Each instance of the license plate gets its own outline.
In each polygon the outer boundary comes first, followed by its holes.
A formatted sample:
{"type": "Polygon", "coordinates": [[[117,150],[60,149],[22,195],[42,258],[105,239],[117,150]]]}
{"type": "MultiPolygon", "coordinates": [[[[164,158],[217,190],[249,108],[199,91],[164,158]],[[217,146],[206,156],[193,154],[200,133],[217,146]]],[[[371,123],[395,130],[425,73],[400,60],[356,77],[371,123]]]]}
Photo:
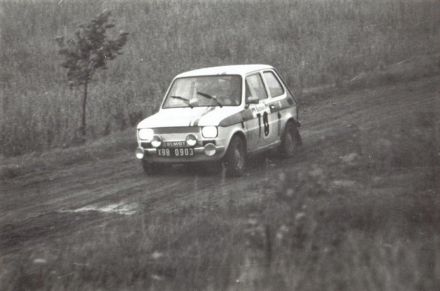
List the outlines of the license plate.
{"type": "Polygon", "coordinates": [[[194,149],[192,148],[187,147],[183,148],[181,147],[179,148],[158,148],[157,151],[157,155],[161,157],[190,157],[194,156],[194,149]]]}

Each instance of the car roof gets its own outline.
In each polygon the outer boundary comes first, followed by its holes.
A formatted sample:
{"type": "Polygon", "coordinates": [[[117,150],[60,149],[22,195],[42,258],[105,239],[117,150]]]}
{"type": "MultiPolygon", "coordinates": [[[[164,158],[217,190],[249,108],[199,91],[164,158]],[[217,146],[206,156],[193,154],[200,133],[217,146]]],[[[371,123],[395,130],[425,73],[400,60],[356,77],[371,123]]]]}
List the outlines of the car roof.
{"type": "Polygon", "coordinates": [[[248,64],[244,65],[232,65],[224,66],[208,67],[184,72],[176,76],[176,78],[187,77],[198,76],[221,75],[231,75],[236,74],[244,76],[245,75],[252,72],[267,69],[273,69],[273,67],[269,65],[259,64],[248,64]]]}

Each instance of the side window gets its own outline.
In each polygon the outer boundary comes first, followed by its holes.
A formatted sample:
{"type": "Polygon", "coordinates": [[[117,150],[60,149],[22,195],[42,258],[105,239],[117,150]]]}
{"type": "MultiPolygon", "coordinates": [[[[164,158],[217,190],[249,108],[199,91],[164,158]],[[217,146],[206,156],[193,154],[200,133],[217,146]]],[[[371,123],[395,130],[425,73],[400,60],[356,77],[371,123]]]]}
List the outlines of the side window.
{"type": "Polygon", "coordinates": [[[246,79],[246,99],[251,96],[258,97],[259,100],[266,99],[268,98],[262,79],[260,74],[253,74],[255,75],[248,76],[246,79]]]}
{"type": "Polygon", "coordinates": [[[273,72],[269,71],[268,72],[264,72],[264,77],[270,93],[272,97],[276,97],[282,95],[284,92],[284,90],[282,86],[277,78],[274,74],[273,72]]]}

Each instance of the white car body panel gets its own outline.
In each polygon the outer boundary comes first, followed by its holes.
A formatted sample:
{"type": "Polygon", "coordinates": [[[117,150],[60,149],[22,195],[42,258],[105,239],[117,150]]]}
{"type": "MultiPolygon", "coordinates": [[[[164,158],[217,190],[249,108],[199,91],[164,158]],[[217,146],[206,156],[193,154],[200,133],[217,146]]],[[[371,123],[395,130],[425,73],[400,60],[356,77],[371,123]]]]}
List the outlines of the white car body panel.
{"type": "Polygon", "coordinates": [[[172,142],[185,146],[185,140],[189,134],[194,135],[198,142],[193,148],[196,154],[190,157],[163,157],[156,154],[156,148],[152,147],[150,143],[137,137],[139,149],[143,150],[146,154],[144,158],[154,163],[177,163],[214,161],[222,159],[226,152],[231,139],[235,134],[240,133],[246,140],[248,153],[257,152],[278,146],[286,124],[290,119],[298,125],[297,104],[289,90],[274,68],[268,65],[234,65],[199,69],[179,74],[173,80],[165,95],[167,97],[174,81],[179,78],[203,76],[240,75],[242,79],[242,91],[241,104],[236,106],[215,106],[172,108],[164,108],[164,100],[161,105],[161,109],[155,114],[141,121],[138,125],[138,130],[145,128],[154,129],[155,135],[160,136],[163,145],[170,146],[174,150],[172,142]],[[252,74],[260,74],[264,80],[264,72],[272,72],[276,77],[284,90],[283,95],[272,98],[266,84],[263,80],[268,99],[260,100],[258,104],[245,104],[246,77],[252,74]],[[201,131],[203,126],[216,126],[219,134],[214,138],[205,138],[201,131]],[[204,148],[207,143],[214,143],[217,151],[213,156],[204,155],[204,148]]]}
{"type": "Polygon", "coordinates": [[[145,119],[139,123],[138,128],[147,128],[170,127],[197,126],[215,126],[219,124],[221,120],[231,115],[241,111],[243,107],[237,106],[227,106],[221,107],[217,106],[215,107],[204,107],[184,108],[172,108],[162,109],[157,113],[145,119]]]}

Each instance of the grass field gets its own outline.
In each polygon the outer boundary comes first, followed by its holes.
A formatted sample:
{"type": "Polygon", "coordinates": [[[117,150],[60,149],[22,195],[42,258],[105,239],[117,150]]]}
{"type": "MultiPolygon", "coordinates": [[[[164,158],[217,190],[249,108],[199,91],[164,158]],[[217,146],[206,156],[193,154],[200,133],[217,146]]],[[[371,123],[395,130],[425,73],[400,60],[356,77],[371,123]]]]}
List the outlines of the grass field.
{"type": "Polygon", "coordinates": [[[104,9],[111,9],[117,28],[130,32],[129,41],[123,55],[110,65],[107,71],[99,73],[91,85],[87,120],[89,125],[88,138],[92,139],[122,129],[133,126],[157,107],[170,80],[177,73],[198,67],[240,63],[269,63],[279,68],[292,88],[300,94],[303,88],[328,84],[339,84],[364,72],[379,70],[388,64],[400,62],[415,56],[436,53],[440,48],[440,5],[434,0],[411,1],[407,0],[373,0],[249,1],[245,0],[223,1],[154,1],[34,1],[0,1],[0,154],[7,156],[48,149],[52,147],[68,147],[76,144],[80,117],[80,92],[68,88],[55,40],[58,35],[70,37],[78,24],[86,22],[104,9]]]}
{"type": "MultiPolygon", "coordinates": [[[[411,116],[382,123],[369,122],[370,128],[361,130],[355,126],[338,129],[335,135],[326,136],[318,142],[308,144],[296,159],[293,167],[286,171],[267,166],[266,171],[277,178],[256,181],[241,193],[225,193],[226,199],[210,197],[195,185],[193,191],[199,197],[192,203],[185,202],[183,197],[175,198],[169,209],[156,209],[154,204],[138,202],[142,206],[135,215],[119,216],[91,212],[79,213],[58,213],[52,217],[55,236],[45,237],[46,229],[30,228],[28,232],[42,233],[41,240],[19,252],[4,256],[0,262],[0,286],[2,290],[233,290],[241,291],[326,290],[342,291],[359,290],[385,290],[389,291],[438,290],[440,286],[440,241],[438,230],[440,223],[438,190],[438,156],[434,144],[439,120],[426,108],[416,108],[411,116]],[[79,220],[100,222],[99,227],[85,224],[75,227],[79,220]],[[55,222],[66,221],[66,234],[55,222]]],[[[27,233],[11,232],[17,242],[26,241],[27,233]]],[[[32,220],[44,219],[42,215],[32,220]]]]}

